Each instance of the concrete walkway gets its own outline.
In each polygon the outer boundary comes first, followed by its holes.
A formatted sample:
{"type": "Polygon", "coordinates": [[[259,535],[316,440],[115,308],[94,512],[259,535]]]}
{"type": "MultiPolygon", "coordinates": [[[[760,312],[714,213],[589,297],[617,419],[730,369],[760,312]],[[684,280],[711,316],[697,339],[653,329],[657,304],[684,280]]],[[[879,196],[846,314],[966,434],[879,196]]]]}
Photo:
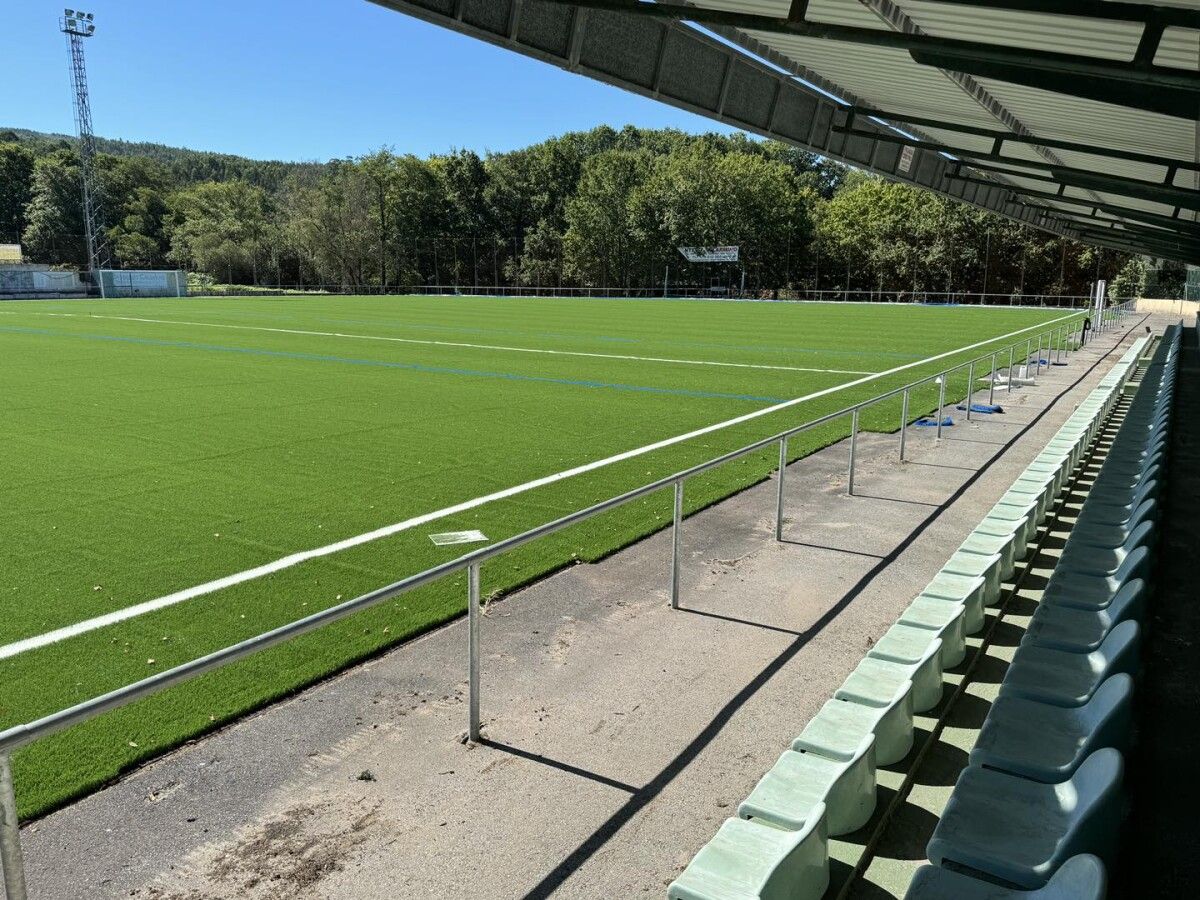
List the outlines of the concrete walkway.
{"type": "Polygon", "coordinates": [[[568,569],[492,606],[484,622],[483,718],[487,744],[464,746],[466,628],[461,620],[168,756],[23,831],[31,896],[42,899],[126,897],[180,900],[219,898],[499,898],[663,896],[669,883],[920,589],[1111,365],[1120,334],[1103,336],[1032,386],[996,396],[1007,413],[956,424],[937,446],[930,429],[910,429],[908,464],[896,461],[896,435],[860,436],[855,498],[845,497],[846,446],[833,446],[788,468],[785,542],[772,540],[775,483],[767,482],[686,520],[681,612],[665,603],[671,534],[662,532],[602,562],[568,569]]]}

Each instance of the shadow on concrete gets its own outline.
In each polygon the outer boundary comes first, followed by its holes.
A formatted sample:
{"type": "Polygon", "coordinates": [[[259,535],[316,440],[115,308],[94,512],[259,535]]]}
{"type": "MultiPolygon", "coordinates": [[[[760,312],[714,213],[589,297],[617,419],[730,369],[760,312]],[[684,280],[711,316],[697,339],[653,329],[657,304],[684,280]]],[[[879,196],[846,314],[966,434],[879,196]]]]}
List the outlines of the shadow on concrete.
{"type": "Polygon", "coordinates": [[[629,794],[635,794],[639,791],[637,787],[561,761],[489,739],[485,736],[481,736],[480,744],[491,749],[506,753],[593,781],[622,791],[629,794]]]}
{"type": "Polygon", "coordinates": [[[676,611],[719,620],[799,637],[803,634],[795,630],[727,615],[680,606],[676,611]]]}
{"type": "Polygon", "coordinates": [[[846,554],[876,559],[884,559],[883,555],[854,550],[804,542],[785,538],[779,542],[786,544],[813,549],[846,554]]]}

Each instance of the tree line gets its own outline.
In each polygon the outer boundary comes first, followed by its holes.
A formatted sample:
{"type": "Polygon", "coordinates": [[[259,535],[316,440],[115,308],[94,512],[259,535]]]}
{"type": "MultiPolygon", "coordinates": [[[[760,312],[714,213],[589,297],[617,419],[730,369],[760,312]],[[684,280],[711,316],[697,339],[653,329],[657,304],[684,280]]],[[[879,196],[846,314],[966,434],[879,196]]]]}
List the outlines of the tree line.
{"type": "MultiPolygon", "coordinates": [[[[481,155],[467,149],[423,158],[386,150],[321,164],[266,161],[145,144],[102,141],[96,164],[110,250],[120,265],[132,268],[182,267],[216,282],[241,285],[325,285],[345,289],[397,289],[418,285],[568,286],[630,291],[663,284],[705,286],[720,279],[754,291],[797,290],[1083,294],[1097,277],[1110,279],[1133,264],[1122,254],[1058,238],[937,195],[859,172],[787,145],[745,137],[629,128],[567,133],[515,151],[481,155]],[[739,265],[689,264],[678,251],[679,246],[740,245],[739,265]]],[[[31,261],[86,267],[77,150],[67,138],[0,130],[0,242],[20,242],[31,261]]]]}

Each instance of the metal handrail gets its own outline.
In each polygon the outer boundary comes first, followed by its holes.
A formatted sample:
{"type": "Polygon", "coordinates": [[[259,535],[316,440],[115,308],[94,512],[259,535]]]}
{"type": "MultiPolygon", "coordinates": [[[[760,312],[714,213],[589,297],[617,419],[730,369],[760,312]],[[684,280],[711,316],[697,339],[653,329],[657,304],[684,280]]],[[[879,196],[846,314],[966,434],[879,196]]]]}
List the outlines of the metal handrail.
{"type": "MultiPolygon", "coordinates": [[[[1014,349],[1022,343],[1018,341],[930,375],[752,443],[425,570],[342,603],[41,718],[0,731],[0,863],[3,867],[6,900],[26,900],[15,798],[11,772],[11,753],[22,746],[216,669],[453,574],[468,571],[468,604],[469,738],[476,742],[480,739],[479,676],[480,567],[485,562],[528,543],[668,487],[674,487],[672,558],[670,590],[672,608],[678,607],[684,481],[776,443],[781,447],[775,537],[781,539],[783,518],[783,486],[788,438],[846,415],[852,416],[848,491],[853,494],[855,448],[860,410],[903,393],[900,458],[904,458],[910,391],[939,378],[938,435],[940,439],[947,378],[953,373],[970,366],[973,375],[968,384],[967,407],[969,412],[974,391],[973,364],[990,358],[994,375],[996,356],[1007,348],[1010,356],[1007,383],[1011,392],[1014,349]]],[[[1060,350],[1080,332],[1081,318],[1038,333],[1038,369],[1040,373],[1042,337],[1049,336],[1047,348],[1057,341],[1060,350]]],[[[1107,309],[1097,328],[1124,316],[1131,310],[1128,302],[1107,309]]],[[[1029,337],[1023,364],[1027,373],[1033,337],[1029,337]]]]}

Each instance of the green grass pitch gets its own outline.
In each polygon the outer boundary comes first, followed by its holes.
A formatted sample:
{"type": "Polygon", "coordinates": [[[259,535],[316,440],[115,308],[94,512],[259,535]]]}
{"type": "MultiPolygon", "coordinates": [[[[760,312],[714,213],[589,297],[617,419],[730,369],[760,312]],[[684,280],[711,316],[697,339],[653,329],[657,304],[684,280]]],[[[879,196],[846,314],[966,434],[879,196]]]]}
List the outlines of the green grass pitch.
{"type": "MultiPolygon", "coordinates": [[[[0,303],[0,430],[6,475],[0,486],[0,647],[272,561],[825,388],[1061,317],[1057,310],[668,301],[390,297],[297,297],[0,303]]],[[[495,541],[944,367],[944,362],[890,376],[690,441],[1,660],[0,729],[31,720],[399,579],[465,551],[431,544],[430,533],[479,528],[495,541]]],[[[20,808],[25,817],[43,813],[161,751],[463,612],[466,580],[460,576],[409,594],[337,624],[20,750],[15,759],[20,808]]],[[[484,593],[508,590],[575,559],[593,560],[668,523],[672,500],[666,491],[525,547],[483,568],[484,593]]],[[[776,462],[771,448],[688,482],[685,509],[692,511],[766,477],[776,462]]],[[[836,421],[792,440],[795,458],[848,434],[848,421],[836,421]]],[[[863,427],[891,431],[898,425],[898,401],[864,412],[863,427]]],[[[913,418],[936,403],[932,385],[913,399],[913,418]]],[[[962,374],[949,395],[964,394],[962,374]]]]}

